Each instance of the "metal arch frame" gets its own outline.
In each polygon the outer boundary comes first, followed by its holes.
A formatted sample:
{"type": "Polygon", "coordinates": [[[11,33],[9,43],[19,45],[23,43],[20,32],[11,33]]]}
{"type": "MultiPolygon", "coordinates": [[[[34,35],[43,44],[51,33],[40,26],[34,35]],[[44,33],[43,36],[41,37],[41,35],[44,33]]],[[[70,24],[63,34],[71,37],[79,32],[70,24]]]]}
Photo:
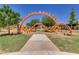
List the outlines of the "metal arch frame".
{"type": "Polygon", "coordinates": [[[24,30],[24,26],[22,26],[25,21],[31,16],[39,14],[42,14],[49,17],[50,19],[51,17],[52,22],[55,22],[55,25],[50,28],[52,29],[49,29],[49,32],[51,32],[57,28],[60,33],[61,31],[61,30],[59,26],[59,24],[54,16],[53,16],[47,12],[41,11],[37,11],[39,12],[33,12],[29,14],[19,23],[19,27],[23,30],[28,32],[30,30],[26,27],[24,30]]]}
{"type": "Polygon", "coordinates": [[[43,26],[43,28],[48,31],[48,29],[47,26],[45,26],[43,23],[36,23],[36,24],[34,24],[29,31],[30,33],[33,29],[36,29],[38,26],[43,26]],[[37,25],[39,25],[37,26],[37,25]],[[37,26],[37,27],[36,26],[37,26]]]}

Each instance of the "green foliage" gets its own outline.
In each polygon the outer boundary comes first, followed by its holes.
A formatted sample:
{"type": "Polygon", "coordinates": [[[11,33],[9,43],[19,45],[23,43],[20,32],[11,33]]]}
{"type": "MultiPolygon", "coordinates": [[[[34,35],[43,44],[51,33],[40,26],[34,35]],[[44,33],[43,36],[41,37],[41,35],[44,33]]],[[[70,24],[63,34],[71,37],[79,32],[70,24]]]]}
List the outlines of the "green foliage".
{"type": "Polygon", "coordinates": [[[75,20],[73,24],[79,25],[78,24],[78,20],[75,20]]]}
{"type": "Polygon", "coordinates": [[[42,23],[47,26],[53,26],[55,24],[50,18],[45,16],[46,17],[42,17],[42,23]]]}
{"type": "Polygon", "coordinates": [[[27,25],[32,26],[35,24],[41,22],[37,19],[32,19],[29,24],[28,22],[27,25]]]}
{"type": "Polygon", "coordinates": [[[20,16],[21,15],[17,13],[12,10],[12,8],[11,8],[7,5],[3,5],[2,9],[1,7],[0,10],[0,26],[3,26],[1,27],[6,26],[4,27],[8,26],[13,25],[18,23],[18,19],[20,16]]]}
{"type": "Polygon", "coordinates": [[[72,9],[70,13],[69,21],[69,25],[70,23],[71,25],[75,23],[73,22],[77,20],[76,18],[76,15],[74,9],[72,9]]]}
{"type": "Polygon", "coordinates": [[[41,21],[38,19],[33,19],[29,22],[31,23],[27,23],[28,26],[32,26],[37,23],[42,22],[44,25],[52,27],[50,26],[53,26],[55,24],[49,17],[43,16],[45,17],[42,17],[41,21]]]}
{"type": "Polygon", "coordinates": [[[20,16],[20,14],[13,11],[14,10],[7,5],[3,5],[2,9],[1,7],[0,10],[0,27],[8,27],[8,31],[10,35],[10,26],[13,25],[18,24],[19,21],[18,20],[20,16]]]}

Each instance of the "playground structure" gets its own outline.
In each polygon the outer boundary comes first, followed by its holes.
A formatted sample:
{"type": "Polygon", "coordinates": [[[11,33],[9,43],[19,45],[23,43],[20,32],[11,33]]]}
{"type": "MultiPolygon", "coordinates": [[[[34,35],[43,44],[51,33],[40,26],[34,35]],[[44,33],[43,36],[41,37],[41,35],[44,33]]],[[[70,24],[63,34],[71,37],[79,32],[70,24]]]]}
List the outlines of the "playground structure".
{"type": "MultiPolygon", "coordinates": [[[[28,32],[32,32],[32,30],[36,28],[36,25],[39,25],[37,26],[41,25],[49,32],[53,32],[55,30],[59,31],[57,32],[62,32],[61,26],[60,25],[57,21],[55,17],[48,13],[43,11],[39,11],[37,12],[33,12],[27,15],[19,24],[19,28],[24,31],[28,32]],[[34,24],[29,30],[27,27],[23,26],[23,24],[30,16],[37,15],[38,14],[42,14],[49,17],[52,21],[53,22],[55,23],[54,26],[53,26],[49,29],[44,25],[41,23],[34,24]]],[[[66,26],[63,22],[63,24],[65,27],[66,28],[70,31],[71,34],[72,32],[71,28],[67,25],[66,26]]]]}

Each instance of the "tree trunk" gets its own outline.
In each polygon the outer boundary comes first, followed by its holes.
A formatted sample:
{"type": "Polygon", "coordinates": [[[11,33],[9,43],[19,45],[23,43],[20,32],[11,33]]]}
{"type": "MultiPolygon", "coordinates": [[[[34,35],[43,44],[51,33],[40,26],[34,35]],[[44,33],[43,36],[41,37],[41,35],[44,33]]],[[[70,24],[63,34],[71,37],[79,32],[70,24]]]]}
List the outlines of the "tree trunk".
{"type": "Polygon", "coordinates": [[[72,23],[71,25],[71,30],[72,28],[72,23]]]}
{"type": "Polygon", "coordinates": [[[1,33],[1,29],[0,27],[0,31],[1,33]]]}
{"type": "Polygon", "coordinates": [[[17,26],[17,31],[18,35],[20,33],[20,29],[18,24],[17,26]]]}
{"type": "Polygon", "coordinates": [[[10,26],[8,26],[8,34],[10,34],[10,26]]]}

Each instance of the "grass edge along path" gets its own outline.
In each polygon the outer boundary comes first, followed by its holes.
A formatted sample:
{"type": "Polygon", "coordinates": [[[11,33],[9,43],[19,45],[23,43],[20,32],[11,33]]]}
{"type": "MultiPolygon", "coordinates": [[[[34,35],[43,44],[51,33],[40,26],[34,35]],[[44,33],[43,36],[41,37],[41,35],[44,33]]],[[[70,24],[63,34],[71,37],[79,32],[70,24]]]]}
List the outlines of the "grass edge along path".
{"type": "Polygon", "coordinates": [[[50,34],[46,34],[51,41],[60,49],[60,51],[68,52],[75,53],[79,53],[79,35],[74,36],[70,37],[71,36],[66,36],[59,34],[54,33],[50,34]]]}
{"type": "Polygon", "coordinates": [[[11,52],[19,51],[29,39],[31,35],[25,34],[27,35],[21,34],[17,34],[19,35],[10,35],[4,36],[0,36],[0,53],[11,52]]]}

